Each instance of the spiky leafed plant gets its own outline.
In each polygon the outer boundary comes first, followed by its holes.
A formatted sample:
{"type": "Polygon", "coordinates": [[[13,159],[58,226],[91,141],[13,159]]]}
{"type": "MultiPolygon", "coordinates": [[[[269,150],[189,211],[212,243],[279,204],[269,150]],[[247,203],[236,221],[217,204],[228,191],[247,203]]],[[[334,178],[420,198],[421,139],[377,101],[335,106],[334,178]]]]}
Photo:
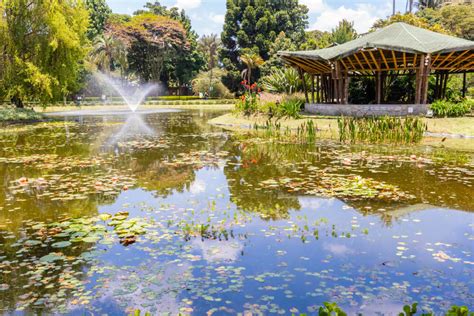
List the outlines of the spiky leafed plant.
{"type": "Polygon", "coordinates": [[[91,59],[97,66],[101,70],[105,72],[110,72],[115,64],[119,65],[122,72],[122,75],[127,66],[127,52],[126,45],[121,41],[117,39],[112,35],[108,34],[97,36],[94,42],[93,48],[90,54],[91,59]]]}
{"type": "Polygon", "coordinates": [[[252,72],[253,69],[257,69],[262,66],[265,62],[260,55],[257,54],[252,52],[253,53],[247,53],[240,56],[240,58],[241,62],[245,64],[247,68],[242,73],[242,78],[246,80],[250,85],[252,72]]]}
{"type": "MultiPolygon", "coordinates": [[[[300,78],[299,74],[297,70],[293,68],[285,68],[272,71],[270,75],[263,77],[260,81],[264,90],[273,93],[282,93],[291,94],[302,91],[302,82],[300,78]]],[[[310,80],[309,76],[305,76],[306,83],[308,87],[310,84],[310,80]]]]}

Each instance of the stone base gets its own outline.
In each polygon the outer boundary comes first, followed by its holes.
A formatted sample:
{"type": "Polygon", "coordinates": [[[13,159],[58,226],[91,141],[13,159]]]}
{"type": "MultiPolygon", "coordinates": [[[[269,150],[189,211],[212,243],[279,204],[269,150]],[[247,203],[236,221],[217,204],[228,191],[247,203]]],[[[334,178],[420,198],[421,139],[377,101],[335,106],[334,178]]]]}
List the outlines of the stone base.
{"type": "Polygon", "coordinates": [[[327,116],[342,116],[361,117],[384,116],[386,115],[391,116],[407,116],[426,115],[428,111],[428,105],[418,104],[341,104],[305,104],[305,112],[327,116]]]}

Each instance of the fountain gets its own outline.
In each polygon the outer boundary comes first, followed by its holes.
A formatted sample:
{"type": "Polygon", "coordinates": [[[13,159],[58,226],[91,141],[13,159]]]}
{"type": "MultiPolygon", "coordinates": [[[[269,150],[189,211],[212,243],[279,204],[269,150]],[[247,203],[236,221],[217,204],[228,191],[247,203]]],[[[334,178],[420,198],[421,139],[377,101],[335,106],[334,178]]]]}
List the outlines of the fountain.
{"type": "Polygon", "coordinates": [[[120,78],[115,78],[100,72],[96,72],[94,75],[98,80],[114,90],[124,101],[129,108],[132,112],[136,112],[139,106],[145,101],[147,96],[151,94],[151,93],[160,89],[160,86],[156,84],[142,84],[144,85],[133,84],[120,78]]]}

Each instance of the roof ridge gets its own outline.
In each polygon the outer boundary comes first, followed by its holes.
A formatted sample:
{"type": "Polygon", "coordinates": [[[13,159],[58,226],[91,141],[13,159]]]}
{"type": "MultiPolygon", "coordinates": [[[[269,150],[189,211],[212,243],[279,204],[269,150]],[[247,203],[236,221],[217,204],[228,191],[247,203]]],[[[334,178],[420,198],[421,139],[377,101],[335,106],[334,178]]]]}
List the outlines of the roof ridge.
{"type": "Polygon", "coordinates": [[[400,24],[407,33],[414,39],[424,48],[425,48],[425,46],[415,35],[410,32],[410,30],[405,26],[410,25],[402,22],[399,22],[400,24]]]}

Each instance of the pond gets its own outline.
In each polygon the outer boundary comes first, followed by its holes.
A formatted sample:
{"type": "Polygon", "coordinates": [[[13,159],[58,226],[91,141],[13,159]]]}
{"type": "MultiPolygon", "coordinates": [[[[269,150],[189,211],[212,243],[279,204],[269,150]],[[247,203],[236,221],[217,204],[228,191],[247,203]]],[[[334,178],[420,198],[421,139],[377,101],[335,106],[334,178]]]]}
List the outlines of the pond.
{"type": "Polygon", "coordinates": [[[405,304],[417,302],[422,310],[444,312],[452,305],[474,306],[473,244],[474,236],[474,167],[472,154],[424,146],[344,145],[334,141],[318,140],[313,144],[290,143],[235,134],[207,124],[208,120],[223,113],[216,111],[167,111],[140,115],[79,115],[60,118],[55,122],[0,129],[0,245],[0,314],[69,314],[126,315],[137,309],[155,314],[270,314],[313,313],[326,301],[335,302],[349,314],[398,314],[405,304]]]}

